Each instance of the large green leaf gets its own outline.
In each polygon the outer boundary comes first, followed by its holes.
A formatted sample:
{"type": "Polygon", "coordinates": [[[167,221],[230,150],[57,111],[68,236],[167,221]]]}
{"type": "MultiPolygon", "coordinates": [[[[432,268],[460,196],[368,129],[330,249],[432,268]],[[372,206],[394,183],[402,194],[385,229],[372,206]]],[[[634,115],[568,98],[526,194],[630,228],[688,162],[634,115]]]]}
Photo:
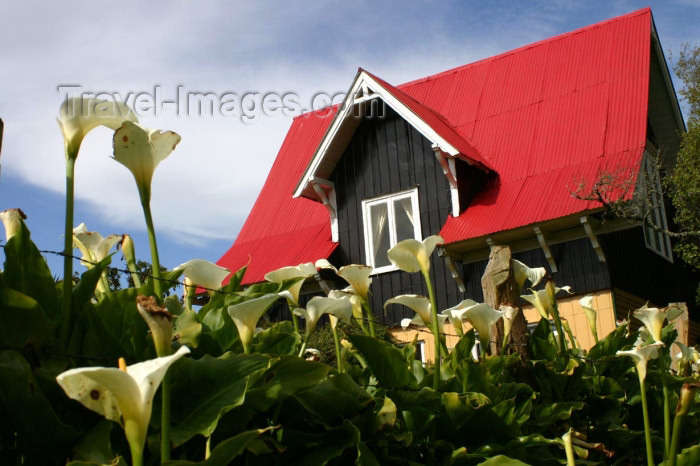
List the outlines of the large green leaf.
{"type": "Polygon", "coordinates": [[[230,465],[235,458],[242,454],[249,445],[254,442],[262,434],[272,429],[271,427],[269,428],[252,430],[243,432],[220,443],[213,449],[209,458],[201,462],[181,461],[166,461],[163,466],[226,466],[230,465]]]}
{"type": "Polygon", "coordinates": [[[222,353],[231,349],[237,342],[240,348],[238,333],[235,326],[225,306],[210,310],[202,320],[203,327],[202,332],[202,339],[209,339],[216,343],[222,353]]]}
{"type": "Polygon", "coordinates": [[[532,415],[533,423],[536,426],[548,427],[556,422],[556,421],[569,419],[574,411],[583,409],[585,403],[579,402],[559,402],[557,403],[546,403],[537,405],[533,411],[532,415]]]}
{"type": "Polygon", "coordinates": [[[30,463],[41,464],[40,458],[51,459],[56,456],[61,457],[69,445],[77,436],[77,430],[63,423],[57,416],[50,401],[46,398],[27,361],[17,351],[0,351],[0,404],[4,405],[9,418],[4,419],[0,422],[11,424],[16,434],[15,439],[23,454],[27,456],[30,463]]]}
{"type": "Polygon", "coordinates": [[[454,372],[462,361],[469,359],[473,359],[472,350],[476,340],[474,329],[471,329],[461,337],[445,361],[445,365],[451,367],[454,372]]]}
{"type": "Polygon", "coordinates": [[[0,345],[5,348],[22,349],[25,345],[29,345],[40,348],[52,341],[56,325],[48,317],[39,303],[34,299],[20,292],[3,286],[0,290],[0,345]]]}
{"type": "Polygon", "coordinates": [[[599,359],[608,356],[614,356],[617,351],[622,350],[625,346],[633,344],[636,338],[634,334],[627,335],[628,329],[628,324],[616,328],[616,329],[596,344],[589,350],[588,357],[592,359],[599,359]]]}
{"type": "Polygon", "coordinates": [[[195,311],[191,309],[185,309],[175,318],[173,333],[173,338],[179,343],[194,348],[198,346],[200,337],[202,330],[202,325],[198,320],[195,311]]]}
{"type": "Polygon", "coordinates": [[[478,463],[479,466],[528,466],[528,464],[504,455],[498,455],[483,461],[485,462],[478,463]]]}
{"type": "Polygon", "coordinates": [[[557,359],[558,355],[558,347],[555,338],[551,329],[551,323],[546,319],[541,319],[531,336],[530,342],[530,346],[535,360],[540,360],[553,361],[557,359]]]}
{"type": "Polygon", "coordinates": [[[489,404],[490,400],[484,395],[480,393],[462,393],[448,392],[442,394],[442,402],[446,412],[447,416],[457,430],[470,420],[476,409],[489,404]]]}
{"type": "Polygon", "coordinates": [[[102,464],[110,464],[115,457],[110,438],[111,433],[114,427],[118,425],[114,422],[106,419],[102,419],[79,440],[72,448],[72,458],[81,464],[89,463],[102,464]]]}
{"type": "Polygon", "coordinates": [[[282,321],[263,331],[254,336],[253,351],[275,356],[290,355],[297,354],[301,339],[300,335],[294,331],[293,324],[288,321],[282,321]]]}
{"type": "Polygon", "coordinates": [[[318,433],[285,429],[282,438],[282,444],[290,449],[284,460],[284,465],[325,465],[331,460],[343,454],[345,450],[358,444],[360,437],[359,431],[353,424],[346,420],[341,426],[318,433]]]}
{"type": "Polygon", "coordinates": [[[32,298],[40,304],[46,314],[54,323],[58,324],[60,319],[60,308],[54,280],[46,261],[30,238],[30,232],[22,221],[20,230],[6,242],[4,249],[5,254],[4,275],[7,286],[32,298]]]}
{"type": "Polygon", "coordinates": [[[373,402],[372,396],[360,386],[356,384],[348,374],[341,373],[332,376],[307,390],[301,391],[295,395],[296,400],[308,411],[312,413],[328,425],[335,423],[344,418],[350,418],[364,409],[373,402]]]}
{"type": "Polygon", "coordinates": [[[261,377],[255,387],[248,391],[246,405],[260,411],[266,411],[276,403],[304,390],[307,390],[326,378],[331,368],[327,365],[311,361],[306,361],[294,356],[284,356],[271,366],[261,377]]]}
{"type": "Polygon", "coordinates": [[[407,360],[401,351],[389,343],[368,336],[355,334],[357,335],[349,335],[348,339],[362,355],[365,359],[372,372],[382,386],[389,388],[395,388],[399,387],[410,388],[415,388],[417,385],[417,381],[411,369],[412,360],[407,360]]]}
{"type": "Polygon", "coordinates": [[[212,434],[220,418],[227,412],[243,403],[247,386],[269,366],[270,361],[268,357],[259,354],[247,355],[243,354],[235,355],[228,353],[217,359],[207,355],[198,360],[183,358],[174,365],[170,372],[172,378],[171,439],[178,446],[198,434],[208,437],[212,434]]]}

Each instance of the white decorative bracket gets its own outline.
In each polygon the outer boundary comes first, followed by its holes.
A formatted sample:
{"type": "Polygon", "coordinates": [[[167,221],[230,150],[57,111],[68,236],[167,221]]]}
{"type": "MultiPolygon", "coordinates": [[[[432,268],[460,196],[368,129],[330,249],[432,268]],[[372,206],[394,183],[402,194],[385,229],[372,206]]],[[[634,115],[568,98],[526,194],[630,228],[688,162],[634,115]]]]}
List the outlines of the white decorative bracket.
{"type": "Polygon", "coordinates": [[[541,248],[550,267],[551,273],[556,273],[558,269],[557,270],[556,262],[547,243],[545,235],[539,227],[534,227],[534,231],[536,235],[541,248]]]}
{"type": "Polygon", "coordinates": [[[332,238],[332,242],[339,242],[339,237],[336,194],[334,183],[330,181],[316,177],[314,177],[312,181],[313,187],[319,198],[328,211],[330,218],[332,238]]]}
{"type": "Polygon", "coordinates": [[[453,217],[458,217],[460,212],[458,182],[456,172],[456,165],[454,157],[450,156],[441,150],[437,144],[433,144],[432,148],[447,180],[450,187],[451,197],[452,213],[453,217]]]}
{"type": "Polygon", "coordinates": [[[444,261],[453,278],[457,284],[459,291],[463,293],[466,292],[466,288],[464,282],[457,269],[452,258],[449,254],[445,252],[444,248],[438,248],[438,255],[443,257],[444,261]]]}
{"type": "Polygon", "coordinates": [[[594,250],[600,262],[605,262],[606,260],[603,250],[592,227],[589,222],[587,216],[580,217],[580,221],[584,228],[594,250]]]}

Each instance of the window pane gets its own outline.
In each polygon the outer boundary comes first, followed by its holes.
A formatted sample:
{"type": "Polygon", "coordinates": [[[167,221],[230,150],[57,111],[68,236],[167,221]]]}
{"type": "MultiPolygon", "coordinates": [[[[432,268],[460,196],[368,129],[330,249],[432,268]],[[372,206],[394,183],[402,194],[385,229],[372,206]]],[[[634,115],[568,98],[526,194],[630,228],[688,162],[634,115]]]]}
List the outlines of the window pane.
{"type": "Polygon", "coordinates": [[[372,239],[372,245],[373,249],[372,254],[374,258],[374,268],[390,265],[391,263],[387,257],[386,253],[390,247],[390,240],[388,224],[388,205],[385,203],[381,203],[370,206],[370,215],[372,239]]]}
{"type": "Polygon", "coordinates": [[[412,203],[410,198],[403,198],[394,201],[394,209],[396,232],[396,242],[415,237],[414,231],[412,203]]]}

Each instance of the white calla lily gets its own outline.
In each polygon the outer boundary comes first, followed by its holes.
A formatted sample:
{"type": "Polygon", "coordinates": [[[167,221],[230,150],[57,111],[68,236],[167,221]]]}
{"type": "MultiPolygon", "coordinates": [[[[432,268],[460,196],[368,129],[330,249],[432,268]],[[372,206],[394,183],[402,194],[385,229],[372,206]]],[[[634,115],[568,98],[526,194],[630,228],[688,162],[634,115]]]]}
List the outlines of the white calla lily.
{"type": "Polygon", "coordinates": [[[599,340],[597,332],[597,313],[593,307],[593,295],[587,295],[579,300],[579,303],[582,307],[586,316],[588,322],[589,328],[593,336],[596,343],[598,343],[599,340]]]}
{"type": "Polygon", "coordinates": [[[140,194],[142,203],[150,201],[151,182],[155,169],[160,162],[170,155],[182,138],[178,134],[171,131],[163,131],[145,128],[131,121],[126,121],[114,132],[113,143],[114,159],[129,169],[134,177],[140,194]]]}
{"type": "Polygon", "coordinates": [[[306,279],[313,276],[317,273],[316,266],[312,263],[303,263],[296,266],[285,267],[269,272],[264,276],[265,280],[270,282],[279,283],[296,278],[301,279],[286,290],[287,292],[283,295],[290,301],[293,306],[298,306],[299,296],[300,292],[305,280],[306,279]]]}
{"type": "Polygon", "coordinates": [[[230,274],[230,270],[219,266],[209,261],[201,259],[192,259],[174,268],[175,271],[183,271],[184,276],[189,279],[190,285],[196,285],[206,289],[210,293],[214,290],[220,290],[223,280],[230,274]]]}
{"type": "MultiPolygon", "coordinates": [[[[536,291],[530,288],[532,294],[528,295],[521,295],[521,297],[533,305],[544,319],[549,319],[549,316],[552,315],[552,308],[553,304],[546,289],[536,291]]],[[[555,291],[555,295],[561,291],[564,291],[570,294],[574,294],[570,290],[571,286],[564,286],[560,288],[556,286],[555,291]]]]}
{"type": "Polygon", "coordinates": [[[6,241],[9,241],[14,235],[20,231],[22,222],[26,217],[22,210],[18,208],[13,208],[0,212],[0,220],[4,225],[6,237],[6,241]]]}
{"type": "Polygon", "coordinates": [[[504,314],[502,314],[504,321],[504,333],[503,344],[505,345],[511,332],[515,317],[518,315],[519,309],[515,307],[507,305],[501,305],[499,309],[504,314]]]}
{"type": "MultiPolygon", "coordinates": [[[[416,315],[412,319],[406,318],[402,319],[400,322],[401,327],[405,330],[412,326],[416,326],[420,327],[428,325],[424,321],[420,314],[416,313],[416,315]]],[[[446,321],[447,323],[448,316],[443,314],[438,314],[438,326],[440,332],[444,333],[444,328],[446,321]]]]}
{"type": "Polygon", "coordinates": [[[643,383],[646,377],[648,360],[655,359],[659,356],[659,349],[666,345],[662,342],[656,342],[645,346],[635,345],[631,350],[619,351],[615,352],[617,356],[626,356],[630,357],[634,360],[637,372],[641,383],[643,383]]]}
{"type": "Polygon", "coordinates": [[[426,237],[422,242],[414,239],[407,239],[400,242],[387,251],[387,255],[392,264],[401,270],[411,273],[420,271],[424,274],[427,274],[430,268],[430,258],[436,246],[444,243],[443,238],[437,235],[426,237]]]}
{"type": "Polygon", "coordinates": [[[390,299],[385,302],[384,308],[385,310],[389,304],[400,304],[410,308],[416,313],[416,317],[413,320],[416,325],[424,325],[430,327],[431,323],[431,305],[429,299],[420,295],[409,294],[405,295],[400,295],[390,299]]]}
{"type": "Polygon", "coordinates": [[[366,301],[368,300],[369,288],[372,282],[370,275],[372,271],[372,267],[364,265],[351,264],[340,268],[337,272],[337,275],[344,279],[352,288],[355,294],[356,294],[366,301]]]}
{"type": "Polygon", "coordinates": [[[676,354],[674,358],[681,369],[688,364],[692,364],[696,363],[700,361],[700,353],[694,348],[689,347],[682,343],[678,341],[674,341],[673,345],[676,345],[680,350],[680,352],[676,354]]]}
{"type": "Polygon", "coordinates": [[[177,352],[169,356],[161,357],[121,368],[87,367],[68,370],[57,376],[57,381],[69,397],[78,401],[88,408],[123,426],[134,456],[142,452],[152,411],[152,400],[169,367],[178,359],[191,351],[183,345],[177,352]]]}
{"type": "Polygon", "coordinates": [[[655,342],[659,342],[661,341],[663,325],[665,320],[671,321],[681,315],[682,309],[675,306],[671,306],[659,309],[660,308],[649,307],[647,302],[643,307],[636,310],[633,315],[643,323],[649,331],[655,342]]]}
{"type": "Polygon", "coordinates": [[[464,316],[472,325],[478,334],[482,347],[482,351],[486,351],[490,344],[490,336],[492,327],[497,321],[503,317],[504,311],[496,310],[486,303],[477,303],[477,304],[466,307],[464,316]]]}
{"type": "Polygon", "coordinates": [[[101,261],[107,257],[112,247],[116,244],[122,241],[122,235],[111,234],[106,237],[102,237],[101,233],[88,231],[84,223],[81,223],[79,226],[73,229],[73,245],[79,249],[83,256],[81,264],[88,268],[92,268],[97,263],[101,261]]]}
{"type": "Polygon", "coordinates": [[[102,125],[115,130],[121,126],[124,121],[138,122],[138,117],[125,103],[91,98],[68,98],[62,104],[59,110],[58,124],[64,138],[66,157],[74,159],[78,154],[81,143],[87,133],[93,129],[102,125]]]}
{"type": "Polygon", "coordinates": [[[305,308],[298,308],[293,311],[295,314],[304,318],[306,322],[305,331],[305,338],[307,339],[313,331],[319,320],[323,314],[331,314],[344,321],[349,323],[352,316],[353,310],[352,304],[349,297],[345,296],[333,297],[327,297],[317,296],[310,299],[305,308]]]}
{"type": "Polygon", "coordinates": [[[229,306],[227,310],[237,328],[241,342],[246,353],[250,353],[250,347],[255,333],[255,329],[259,320],[266,311],[279,299],[279,295],[275,293],[270,293],[262,296],[237,303],[229,306]]]}
{"type": "Polygon", "coordinates": [[[533,288],[543,279],[546,274],[546,269],[543,267],[531,268],[517,260],[513,259],[512,262],[515,279],[518,287],[517,292],[520,293],[526,281],[530,281],[533,288]]]}

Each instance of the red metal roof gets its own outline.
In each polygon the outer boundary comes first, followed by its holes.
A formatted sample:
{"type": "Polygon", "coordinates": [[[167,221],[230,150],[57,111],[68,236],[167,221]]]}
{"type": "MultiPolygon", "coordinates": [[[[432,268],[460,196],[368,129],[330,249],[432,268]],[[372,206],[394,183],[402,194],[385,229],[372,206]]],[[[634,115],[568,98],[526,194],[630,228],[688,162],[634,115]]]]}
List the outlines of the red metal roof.
{"type": "MultiPolygon", "coordinates": [[[[573,199],[569,191],[578,179],[594,180],[603,170],[625,169],[632,178],[636,177],[646,141],[647,111],[652,17],[648,8],[394,88],[383,81],[376,79],[429,124],[438,126],[465,150],[465,154],[496,172],[498,176],[481,191],[459,217],[448,216],[441,233],[447,244],[573,214],[597,207],[595,203],[573,199]]],[[[292,193],[333,118],[327,111],[325,118],[311,113],[295,119],[263,188],[234,245],[217,263],[235,270],[250,262],[244,283],[261,281],[265,273],[276,268],[328,257],[337,245],[331,241],[329,214],[321,204],[302,198],[292,198],[292,193]]]]}

